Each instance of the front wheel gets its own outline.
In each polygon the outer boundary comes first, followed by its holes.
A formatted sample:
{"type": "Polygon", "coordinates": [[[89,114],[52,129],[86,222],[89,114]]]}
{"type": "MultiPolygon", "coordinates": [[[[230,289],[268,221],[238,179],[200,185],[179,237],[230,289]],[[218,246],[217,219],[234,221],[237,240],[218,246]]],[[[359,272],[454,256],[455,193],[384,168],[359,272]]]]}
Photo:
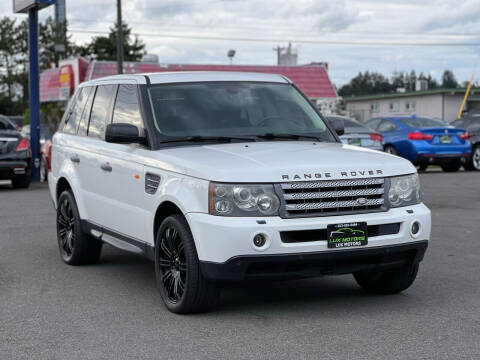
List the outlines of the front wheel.
{"type": "Polygon", "coordinates": [[[179,213],[166,218],[161,224],[156,238],[155,251],[155,260],[156,282],[161,296],[167,308],[172,312],[182,314],[206,311],[216,307],[219,300],[220,290],[217,285],[206,280],[201,272],[200,265],[192,234],[185,218],[179,213]]]}
{"type": "Polygon", "coordinates": [[[419,264],[417,263],[389,270],[381,271],[370,270],[354,273],[354,277],[358,284],[365,292],[373,294],[393,294],[398,293],[410,287],[416,278],[418,272],[419,264]]]}
{"type": "Polygon", "coordinates": [[[442,164],[441,167],[444,172],[456,172],[460,169],[461,165],[460,161],[455,161],[444,164],[442,164]]]}

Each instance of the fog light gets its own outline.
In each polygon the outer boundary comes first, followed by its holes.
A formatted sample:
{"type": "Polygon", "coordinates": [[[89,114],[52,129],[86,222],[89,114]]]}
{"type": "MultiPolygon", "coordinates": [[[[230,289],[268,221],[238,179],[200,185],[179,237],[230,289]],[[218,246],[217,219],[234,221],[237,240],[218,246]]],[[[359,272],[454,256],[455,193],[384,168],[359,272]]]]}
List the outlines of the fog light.
{"type": "Polygon", "coordinates": [[[412,235],[417,235],[419,233],[420,229],[420,223],[417,221],[416,221],[412,223],[411,227],[411,231],[412,235]]]}
{"type": "Polygon", "coordinates": [[[266,241],[266,236],[263,234],[258,234],[254,236],[253,240],[253,244],[257,247],[263,247],[265,245],[266,241]]]}

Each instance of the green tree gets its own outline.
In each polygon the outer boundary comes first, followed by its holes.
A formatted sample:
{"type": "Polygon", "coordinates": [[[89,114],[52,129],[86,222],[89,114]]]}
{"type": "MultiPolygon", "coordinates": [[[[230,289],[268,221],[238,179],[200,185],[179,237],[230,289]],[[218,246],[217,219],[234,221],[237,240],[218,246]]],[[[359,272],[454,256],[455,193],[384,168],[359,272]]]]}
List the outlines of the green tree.
{"type": "Polygon", "coordinates": [[[456,88],[458,87],[458,83],[452,71],[450,70],[445,70],[442,76],[442,87],[445,88],[456,88]]]}
{"type": "MultiPolygon", "coordinates": [[[[15,57],[16,53],[15,45],[16,41],[15,30],[15,19],[11,19],[7,17],[3,17],[0,21],[0,70],[0,86],[5,86],[7,94],[6,97],[11,100],[12,100],[14,93],[14,74],[16,65],[16,61],[15,57]]],[[[0,89],[0,91],[4,91],[4,89],[0,89]]]]}
{"type": "Polygon", "coordinates": [[[379,93],[387,93],[392,91],[392,86],[389,81],[386,77],[379,73],[366,71],[365,73],[360,72],[359,74],[350,81],[350,83],[345,85],[340,88],[339,93],[342,96],[357,96],[374,94],[379,93]]]}
{"type": "MultiPolygon", "coordinates": [[[[94,55],[97,60],[108,60],[112,61],[117,59],[117,45],[116,43],[118,27],[116,23],[110,30],[109,34],[106,36],[98,36],[93,38],[91,42],[83,47],[77,47],[76,51],[80,54],[85,54],[82,56],[94,55]]],[[[136,35],[132,35],[132,29],[125,23],[122,24],[124,41],[124,61],[140,61],[142,57],[146,52],[145,49],[145,45],[136,35]]]]}

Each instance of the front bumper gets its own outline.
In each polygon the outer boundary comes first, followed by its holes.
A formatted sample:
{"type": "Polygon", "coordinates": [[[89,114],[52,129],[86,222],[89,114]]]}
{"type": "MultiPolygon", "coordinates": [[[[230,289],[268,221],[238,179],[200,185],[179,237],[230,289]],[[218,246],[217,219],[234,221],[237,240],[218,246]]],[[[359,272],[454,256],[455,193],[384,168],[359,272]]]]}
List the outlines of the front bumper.
{"type": "Polygon", "coordinates": [[[304,241],[286,242],[282,241],[281,233],[311,230],[319,230],[326,229],[328,224],[334,224],[366,221],[368,226],[394,224],[400,224],[398,231],[387,235],[369,236],[368,245],[351,250],[353,251],[386,246],[392,246],[430,239],[431,221],[430,211],[423,203],[412,206],[391,209],[386,212],[336,216],[286,219],[278,217],[223,217],[200,213],[187,213],[186,217],[191,229],[200,261],[212,263],[227,263],[230,259],[240,256],[288,255],[295,254],[344,252],[346,249],[328,249],[326,239],[320,238],[309,238],[304,241]],[[253,243],[253,237],[260,233],[264,234],[267,240],[266,245],[258,249],[253,243]],[[417,220],[420,224],[420,230],[415,236],[410,233],[411,224],[417,220]]]}
{"type": "Polygon", "coordinates": [[[201,262],[201,270],[205,278],[216,281],[235,281],[260,278],[279,278],[284,279],[313,277],[317,276],[352,273],[364,270],[384,270],[420,262],[423,258],[429,242],[425,240],[416,242],[397,245],[366,248],[349,249],[340,251],[322,252],[303,254],[243,256],[235,257],[224,263],[201,262]]]}

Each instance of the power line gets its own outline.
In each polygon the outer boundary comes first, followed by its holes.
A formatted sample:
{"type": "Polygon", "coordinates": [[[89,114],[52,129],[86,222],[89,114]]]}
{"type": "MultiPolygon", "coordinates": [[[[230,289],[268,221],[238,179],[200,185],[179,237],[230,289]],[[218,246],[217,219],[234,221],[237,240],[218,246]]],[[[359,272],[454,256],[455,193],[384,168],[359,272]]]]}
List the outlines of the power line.
{"type": "MultiPolygon", "coordinates": [[[[200,35],[186,35],[170,33],[136,33],[134,34],[146,37],[169,38],[199,40],[222,41],[256,42],[264,42],[275,43],[289,41],[296,43],[326,45],[340,45],[363,46],[383,46],[387,47],[394,46],[409,46],[418,47],[422,46],[435,47],[465,47],[480,46],[480,43],[450,42],[398,42],[376,41],[356,41],[334,40],[318,40],[291,38],[259,38],[237,37],[210,36],[200,35]]],[[[109,32],[105,31],[70,29],[69,32],[76,33],[81,33],[97,35],[100,34],[109,34],[109,32]]]]}

